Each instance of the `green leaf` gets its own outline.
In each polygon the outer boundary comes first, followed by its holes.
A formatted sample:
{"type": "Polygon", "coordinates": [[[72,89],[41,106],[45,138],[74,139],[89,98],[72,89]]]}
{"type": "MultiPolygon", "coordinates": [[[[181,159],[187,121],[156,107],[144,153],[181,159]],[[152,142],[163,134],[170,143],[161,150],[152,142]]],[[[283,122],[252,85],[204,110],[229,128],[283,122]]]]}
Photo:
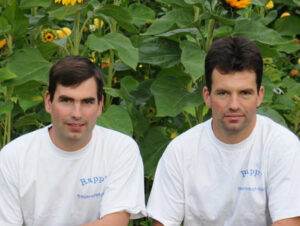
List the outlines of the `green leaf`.
{"type": "Polygon", "coordinates": [[[12,110],[14,105],[13,102],[9,101],[10,102],[4,102],[0,101],[0,115],[3,114],[10,113],[12,110]]]}
{"type": "Polygon", "coordinates": [[[204,67],[205,53],[199,46],[194,43],[187,41],[183,41],[180,45],[182,51],[181,60],[181,61],[185,68],[185,72],[191,75],[192,76],[194,81],[198,79],[200,76],[204,75],[204,67]]]}
{"type": "Polygon", "coordinates": [[[194,20],[194,12],[192,7],[188,7],[190,8],[182,8],[176,9],[169,11],[166,15],[166,19],[170,21],[175,21],[176,24],[180,27],[186,27],[192,25],[192,24],[194,20]]]}
{"type": "Polygon", "coordinates": [[[139,62],[144,63],[160,66],[164,68],[168,68],[173,66],[179,63],[181,54],[178,43],[169,40],[165,40],[157,38],[151,38],[145,40],[140,44],[139,49],[139,62]]]}
{"type": "Polygon", "coordinates": [[[142,4],[134,3],[135,4],[131,4],[128,9],[132,17],[132,23],[138,26],[141,26],[155,19],[155,12],[150,8],[142,4]]]}
{"type": "Polygon", "coordinates": [[[100,117],[96,122],[102,126],[113,129],[120,132],[127,134],[131,136],[133,133],[133,128],[132,124],[131,119],[127,110],[120,106],[115,105],[111,105],[100,117]]]}
{"type": "Polygon", "coordinates": [[[77,5],[65,6],[61,6],[58,8],[54,10],[48,12],[50,18],[54,18],[60,20],[64,20],[66,18],[75,14],[82,9],[82,6],[78,4],[77,5]]]}
{"type": "Polygon", "coordinates": [[[12,79],[17,77],[18,76],[14,73],[13,73],[6,68],[0,68],[0,82],[12,79]]]}
{"type": "Polygon", "coordinates": [[[155,35],[163,33],[170,30],[173,26],[176,23],[172,20],[168,20],[163,17],[162,18],[155,20],[143,35],[155,35]]]}
{"type": "Polygon", "coordinates": [[[177,29],[173,30],[163,33],[157,35],[155,36],[164,37],[169,37],[179,35],[177,36],[189,34],[193,36],[197,36],[199,33],[199,31],[195,28],[183,28],[181,29],[177,29]]]}
{"type": "Polygon", "coordinates": [[[164,70],[153,83],[151,87],[151,92],[153,93],[157,110],[157,117],[171,116],[172,117],[176,116],[184,110],[184,108],[191,106],[199,106],[202,102],[202,97],[198,94],[188,92],[186,86],[192,81],[188,75],[185,75],[176,68],[173,68],[168,70],[164,70]]]}
{"type": "Polygon", "coordinates": [[[20,5],[21,8],[28,8],[37,7],[48,8],[51,4],[52,3],[48,0],[21,0],[20,5]]]}
{"type": "Polygon", "coordinates": [[[4,17],[0,17],[0,34],[3,34],[9,32],[11,29],[11,24],[10,26],[8,22],[4,17]]]}
{"type": "Polygon", "coordinates": [[[274,30],[267,27],[257,21],[253,21],[248,19],[242,19],[244,20],[239,20],[235,25],[233,35],[236,36],[245,36],[252,40],[254,40],[265,44],[274,45],[286,43],[288,40],[282,38],[279,33],[274,30]]]}
{"type": "Polygon", "coordinates": [[[285,44],[279,45],[278,44],[277,49],[278,51],[283,52],[290,54],[295,53],[300,50],[300,44],[296,43],[294,42],[296,41],[292,41],[285,44]]]}
{"type": "Polygon", "coordinates": [[[182,0],[157,0],[157,2],[160,2],[166,4],[180,6],[180,7],[187,6],[182,0]]]}
{"type": "Polygon", "coordinates": [[[300,0],[293,0],[294,3],[298,6],[300,6],[300,0]]]}
{"type": "Polygon", "coordinates": [[[98,13],[103,14],[110,17],[114,18],[116,21],[126,23],[130,23],[132,22],[132,18],[128,10],[125,8],[119,6],[113,5],[109,5],[107,4],[100,8],[96,11],[96,15],[98,15],[98,13]]]}
{"type": "Polygon", "coordinates": [[[31,49],[21,49],[17,51],[16,52],[11,59],[7,65],[7,69],[16,74],[17,78],[14,79],[7,82],[11,82],[15,85],[19,85],[31,80],[39,81],[43,83],[47,83],[48,77],[48,73],[51,66],[51,64],[43,58],[38,50],[30,48],[31,49]]]}
{"type": "Polygon", "coordinates": [[[125,76],[127,77],[122,78],[120,82],[121,84],[121,91],[123,99],[127,100],[131,100],[133,98],[130,92],[136,90],[139,84],[140,83],[131,76],[125,76]]]}
{"type": "Polygon", "coordinates": [[[161,127],[156,127],[149,129],[145,137],[142,141],[140,145],[141,149],[141,154],[143,159],[145,172],[145,176],[148,178],[153,178],[156,168],[157,164],[169,141],[165,131],[165,128],[161,127]]]}
{"type": "Polygon", "coordinates": [[[12,5],[5,9],[3,13],[3,15],[7,20],[11,26],[13,32],[16,37],[25,35],[28,31],[29,21],[28,17],[25,16],[23,11],[15,5],[13,3],[12,5]]]}
{"type": "Polygon", "coordinates": [[[16,129],[18,129],[30,126],[34,126],[38,127],[40,125],[37,119],[38,118],[38,114],[34,113],[30,113],[32,114],[28,114],[23,116],[19,118],[13,123],[13,127],[16,129]]]}
{"type": "Polygon", "coordinates": [[[292,36],[299,34],[300,28],[300,17],[298,16],[289,16],[287,17],[279,18],[275,23],[275,29],[280,33],[283,35],[292,36]]]}
{"type": "Polygon", "coordinates": [[[110,33],[106,35],[101,37],[98,37],[93,34],[89,35],[86,43],[89,48],[93,50],[95,50],[99,52],[103,52],[108,50],[111,49],[116,50],[120,59],[126,64],[132,68],[135,69],[137,65],[138,61],[138,49],[134,47],[129,39],[123,35],[119,33],[110,33]]]}

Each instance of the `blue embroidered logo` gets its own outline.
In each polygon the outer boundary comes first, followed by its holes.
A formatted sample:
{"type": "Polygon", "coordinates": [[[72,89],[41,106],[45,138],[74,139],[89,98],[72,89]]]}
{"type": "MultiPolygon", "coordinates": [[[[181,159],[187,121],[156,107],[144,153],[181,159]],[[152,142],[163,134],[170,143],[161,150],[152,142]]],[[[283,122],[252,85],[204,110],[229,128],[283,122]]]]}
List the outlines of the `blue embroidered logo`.
{"type": "Polygon", "coordinates": [[[90,184],[99,184],[103,182],[104,182],[107,177],[108,176],[94,176],[96,177],[81,178],[80,181],[81,185],[84,186],[90,184]]]}
{"type": "Polygon", "coordinates": [[[240,172],[243,178],[248,177],[260,177],[262,176],[262,172],[258,169],[243,169],[245,170],[241,170],[240,172]]]}
{"type": "Polygon", "coordinates": [[[85,195],[77,194],[77,197],[80,199],[89,199],[98,198],[102,198],[104,194],[104,192],[100,192],[90,195],[85,195]]]}

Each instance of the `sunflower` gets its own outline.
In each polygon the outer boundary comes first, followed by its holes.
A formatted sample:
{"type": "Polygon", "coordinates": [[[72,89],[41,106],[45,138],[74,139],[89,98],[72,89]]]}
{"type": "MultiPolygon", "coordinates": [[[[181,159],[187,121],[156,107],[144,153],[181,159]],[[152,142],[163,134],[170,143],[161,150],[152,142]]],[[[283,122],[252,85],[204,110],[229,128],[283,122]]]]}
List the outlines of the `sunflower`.
{"type": "Polygon", "coordinates": [[[7,40],[5,39],[0,39],[0,49],[1,49],[7,44],[7,40]]]}
{"type": "Polygon", "coordinates": [[[83,3],[83,0],[55,0],[55,3],[61,4],[60,3],[63,5],[74,5],[78,3],[83,3]]]}
{"type": "Polygon", "coordinates": [[[64,27],[58,30],[56,30],[57,37],[60,39],[62,39],[69,36],[69,34],[70,36],[72,32],[71,29],[68,28],[68,27],[64,27]]]}
{"type": "Polygon", "coordinates": [[[281,17],[281,18],[290,16],[290,13],[289,12],[286,12],[282,13],[280,17],[281,17]]]}
{"type": "Polygon", "coordinates": [[[241,9],[245,8],[251,4],[251,0],[225,0],[227,4],[228,4],[232,7],[237,9],[241,9]]]}
{"type": "Polygon", "coordinates": [[[266,9],[270,9],[274,8],[274,2],[271,0],[269,1],[268,1],[266,5],[265,4],[266,9]]]}
{"type": "Polygon", "coordinates": [[[56,33],[54,30],[50,29],[44,29],[41,33],[41,37],[42,41],[46,43],[46,42],[50,42],[55,41],[53,40],[57,38],[56,33]]]}
{"type": "Polygon", "coordinates": [[[94,24],[96,29],[100,29],[99,28],[101,29],[102,28],[104,24],[103,20],[102,20],[98,18],[94,18],[93,23],[94,24]]]}

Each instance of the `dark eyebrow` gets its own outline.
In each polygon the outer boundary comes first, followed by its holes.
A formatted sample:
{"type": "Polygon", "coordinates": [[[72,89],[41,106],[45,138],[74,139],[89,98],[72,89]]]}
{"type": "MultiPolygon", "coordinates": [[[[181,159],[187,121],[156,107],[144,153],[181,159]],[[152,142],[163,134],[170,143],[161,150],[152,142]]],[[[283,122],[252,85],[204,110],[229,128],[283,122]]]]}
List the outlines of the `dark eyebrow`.
{"type": "Polygon", "coordinates": [[[247,88],[249,89],[245,89],[241,90],[241,92],[245,92],[254,93],[256,91],[251,88],[247,88]]]}
{"type": "Polygon", "coordinates": [[[65,95],[62,95],[58,97],[59,102],[60,101],[73,100],[74,100],[74,99],[70,97],[65,95]]]}

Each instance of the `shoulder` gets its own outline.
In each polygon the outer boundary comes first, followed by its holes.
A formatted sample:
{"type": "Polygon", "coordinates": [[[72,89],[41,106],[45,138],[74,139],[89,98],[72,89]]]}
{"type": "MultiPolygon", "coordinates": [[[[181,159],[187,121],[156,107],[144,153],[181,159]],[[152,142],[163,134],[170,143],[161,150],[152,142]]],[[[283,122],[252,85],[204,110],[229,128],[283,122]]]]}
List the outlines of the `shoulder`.
{"type": "Polygon", "coordinates": [[[128,155],[138,155],[140,154],[138,145],[137,144],[133,138],[128,135],[122,133],[111,129],[96,125],[94,129],[93,136],[95,137],[95,141],[96,147],[102,147],[102,150],[106,153],[111,156],[116,156],[125,154],[128,155]]]}
{"type": "Polygon", "coordinates": [[[107,143],[116,144],[125,143],[132,144],[136,144],[135,140],[131,137],[128,135],[114,130],[97,125],[96,125],[94,129],[95,135],[100,137],[107,143]]]}
{"type": "Polygon", "coordinates": [[[0,152],[0,158],[18,157],[22,156],[22,154],[26,152],[31,145],[32,144],[39,140],[41,140],[42,136],[46,133],[47,129],[47,127],[43,127],[45,128],[38,129],[36,130],[20,136],[16,138],[4,146],[0,152]]]}
{"type": "Polygon", "coordinates": [[[195,155],[195,152],[198,152],[202,145],[205,145],[207,142],[208,135],[207,131],[209,128],[211,121],[212,120],[208,120],[193,127],[189,129],[172,140],[167,147],[163,155],[163,158],[167,158],[171,156],[176,156],[176,158],[179,158],[184,159],[195,155]]]}
{"type": "Polygon", "coordinates": [[[274,143],[281,143],[279,142],[286,143],[290,143],[290,142],[299,144],[299,140],[297,136],[287,128],[280,124],[265,116],[259,115],[257,115],[258,124],[259,130],[259,132],[264,141],[268,141],[274,143]]]}

